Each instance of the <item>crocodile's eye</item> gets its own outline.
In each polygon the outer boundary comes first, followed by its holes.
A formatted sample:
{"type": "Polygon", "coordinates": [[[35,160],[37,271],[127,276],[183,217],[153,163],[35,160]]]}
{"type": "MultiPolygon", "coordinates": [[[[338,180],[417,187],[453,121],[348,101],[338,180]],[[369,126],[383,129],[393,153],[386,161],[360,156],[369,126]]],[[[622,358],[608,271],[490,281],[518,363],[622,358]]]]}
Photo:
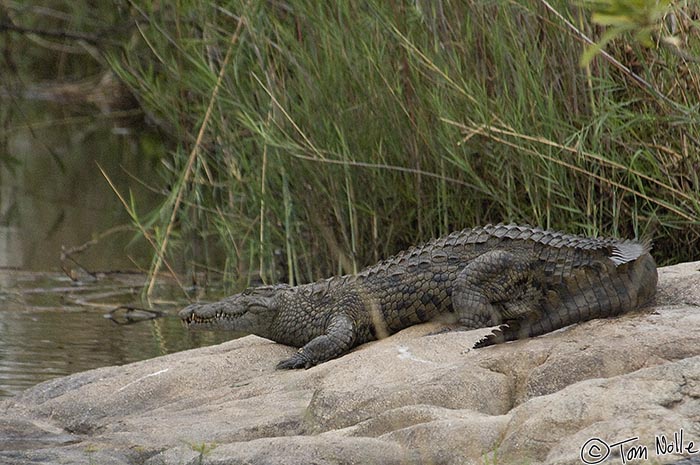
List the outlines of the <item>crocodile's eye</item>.
{"type": "Polygon", "coordinates": [[[240,294],[243,295],[247,295],[245,296],[252,295],[254,292],[254,288],[247,288],[240,294]]]}

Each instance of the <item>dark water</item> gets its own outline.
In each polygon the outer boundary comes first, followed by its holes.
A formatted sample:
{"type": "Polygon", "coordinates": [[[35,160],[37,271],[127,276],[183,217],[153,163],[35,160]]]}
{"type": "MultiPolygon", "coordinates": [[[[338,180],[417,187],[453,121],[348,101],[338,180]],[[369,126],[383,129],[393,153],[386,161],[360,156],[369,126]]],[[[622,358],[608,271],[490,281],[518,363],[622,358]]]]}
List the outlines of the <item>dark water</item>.
{"type": "Polygon", "coordinates": [[[0,129],[0,267],[42,271],[60,269],[60,253],[62,248],[77,247],[97,238],[98,242],[75,257],[85,267],[94,270],[132,269],[149,265],[150,252],[146,241],[133,241],[135,233],[125,209],[101,172],[100,167],[112,181],[120,193],[128,199],[131,193],[137,201],[137,210],[144,216],[164,198],[157,176],[160,156],[165,150],[157,135],[151,132],[123,127],[120,120],[90,113],[78,113],[65,106],[43,102],[0,100],[0,116],[4,116],[4,129],[0,129]],[[12,103],[21,105],[21,109],[16,109],[12,103]],[[107,231],[115,231],[101,238],[107,231]]]}
{"type": "Polygon", "coordinates": [[[138,298],[144,282],[143,274],[123,271],[148,269],[152,253],[147,242],[138,239],[127,213],[100,170],[100,166],[127,199],[133,193],[140,214],[147,214],[164,196],[159,190],[158,165],[165,150],[156,134],[124,125],[115,118],[44,102],[18,102],[0,99],[0,213],[0,397],[13,395],[41,381],[101,366],[123,364],[193,347],[217,343],[232,336],[228,334],[187,333],[174,314],[185,304],[183,292],[167,283],[159,285],[151,304],[170,315],[163,318],[120,326],[105,318],[103,314],[122,304],[146,305],[138,298]],[[61,260],[61,250],[76,250],[69,260],[61,260]]]}

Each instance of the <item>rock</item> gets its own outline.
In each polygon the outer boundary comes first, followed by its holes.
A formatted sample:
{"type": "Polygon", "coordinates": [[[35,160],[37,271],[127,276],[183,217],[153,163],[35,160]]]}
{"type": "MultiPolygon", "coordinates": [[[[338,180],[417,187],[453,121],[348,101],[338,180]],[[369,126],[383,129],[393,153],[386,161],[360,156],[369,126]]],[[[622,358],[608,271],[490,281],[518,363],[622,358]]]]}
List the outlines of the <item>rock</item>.
{"type": "Polygon", "coordinates": [[[128,365],[98,369],[43,383],[0,403],[0,463],[194,465],[331,463],[444,464],[523,463],[580,464],[582,449],[593,464],[592,454],[610,454],[605,463],[619,464],[635,455],[661,464],[687,459],[696,464],[700,451],[700,262],[662,268],[656,306],[611,319],[590,321],[539,337],[477,350],[467,349],[489,330],[429,335],[441,326],[434,324],[415,326],[386,339],[361,346],[348,355],[304,371],[274,371],[275,362],[290,356],[295,350],[252,335],[212,347],[187,351],[128,365]],[[665,445],[669,453],[659,454],[656,447],[665,445]]]}

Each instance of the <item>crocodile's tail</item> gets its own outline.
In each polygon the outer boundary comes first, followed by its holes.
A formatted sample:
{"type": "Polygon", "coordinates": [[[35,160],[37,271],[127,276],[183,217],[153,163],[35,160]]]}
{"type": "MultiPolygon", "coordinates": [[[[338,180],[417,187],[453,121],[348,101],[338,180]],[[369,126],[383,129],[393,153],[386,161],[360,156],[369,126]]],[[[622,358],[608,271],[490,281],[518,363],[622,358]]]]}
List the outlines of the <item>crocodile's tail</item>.
{"type": "Polygon", "coordinates": [[[651,300],[656,291],[657,271],[653,257],[649,253],[650,245],[644,242],[624,241],[615,245],[609,260],[575,270],[571,277],[548,291],[544,299],[542,313],[534,320],[516,320],[507,322],[477,343],[474,347],[482,347],[526,337],[536,336],[559,329],[572,324],[596,318],[603,318],[617,315],[638,308],[651,300]]]}

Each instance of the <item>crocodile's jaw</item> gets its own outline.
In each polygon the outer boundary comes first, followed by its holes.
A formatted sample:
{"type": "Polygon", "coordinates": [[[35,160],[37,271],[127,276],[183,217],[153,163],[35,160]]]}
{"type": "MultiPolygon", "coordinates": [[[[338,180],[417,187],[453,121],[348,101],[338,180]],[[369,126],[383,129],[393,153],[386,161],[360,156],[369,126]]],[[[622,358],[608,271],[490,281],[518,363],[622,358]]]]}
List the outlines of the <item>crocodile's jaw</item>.
{"type": "Polygon", "coordinates": [[[206,304],[193,304],[180,311],[179,316],[187,327],[191,329],[199,329],[224,330],[253,334],[270,339],[272,323],[278,312],[275,304],[273,295],[264,288],[257,289],[251,289],[218,302],[206,304]]]}

